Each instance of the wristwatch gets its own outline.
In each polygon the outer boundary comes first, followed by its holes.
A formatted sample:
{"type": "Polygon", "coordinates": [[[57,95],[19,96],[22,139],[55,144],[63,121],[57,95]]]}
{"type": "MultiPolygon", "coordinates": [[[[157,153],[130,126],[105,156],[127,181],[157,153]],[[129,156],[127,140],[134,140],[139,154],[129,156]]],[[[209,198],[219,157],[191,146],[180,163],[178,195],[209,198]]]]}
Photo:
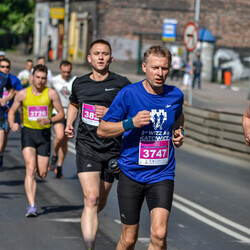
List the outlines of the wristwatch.
{"type": "Polygon", "coordinates": [[[176,130],[181,129],[182,130],[182,134],[184,137],[184,129],[181,125],[180,127],[176,128],[176,130]]]}

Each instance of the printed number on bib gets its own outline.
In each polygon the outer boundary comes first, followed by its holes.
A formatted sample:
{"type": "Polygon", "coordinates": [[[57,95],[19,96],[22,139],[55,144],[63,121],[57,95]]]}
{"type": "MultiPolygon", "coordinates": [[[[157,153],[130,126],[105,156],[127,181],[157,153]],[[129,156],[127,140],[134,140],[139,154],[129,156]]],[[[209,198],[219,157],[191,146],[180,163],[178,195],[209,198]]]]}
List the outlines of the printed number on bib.
{"type": "Polygon", "coordinates": [[[3,95],[2,99],[3,97],[3,99],[7,97],[8,95],[8,91],[4,90],[3,95]]]}
{"type": "Polygon", "coordinates": [[[48,118],[48,106],[28,106],[28,120],[31,121],[37,121],[38,118],[48,118]]]}
{"type": "Polygon", "coordinates": [[[95,108],[95,106],[93,105],[83,103],[82,106],[82,121],[87,124],[90,125],[94,126],[98,126],[99,124],[99,118],[96,117],[95,108]]]}
{"type": "Polygon", "coordinates": [[[169,140],[164,140],[166,141],[141,141],[139,147],[139,165],[164,165],[168,163],[169,151],[169,140]]]}

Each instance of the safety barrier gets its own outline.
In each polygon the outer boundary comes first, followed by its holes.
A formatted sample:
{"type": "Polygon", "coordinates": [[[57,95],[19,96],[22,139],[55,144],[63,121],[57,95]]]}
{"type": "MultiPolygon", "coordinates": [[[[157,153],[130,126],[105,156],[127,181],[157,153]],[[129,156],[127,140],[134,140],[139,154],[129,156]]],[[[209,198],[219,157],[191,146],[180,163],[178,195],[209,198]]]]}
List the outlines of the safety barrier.
{"type": "Polygon", "coordinates": [[[245,146],[245,140],[243,131],[242,126],[242,117],[240,114],[236,114],[224,112],[219,112],[210,110],[206,110],[192,107],[184,104],[185,126],[185,136],[192,139],[197,142],[207,145],[212,145],[216,147],[231,150],[232,154],[237,152],[242,153],[248,158],[250,159],[250,147],[245,146]]]}

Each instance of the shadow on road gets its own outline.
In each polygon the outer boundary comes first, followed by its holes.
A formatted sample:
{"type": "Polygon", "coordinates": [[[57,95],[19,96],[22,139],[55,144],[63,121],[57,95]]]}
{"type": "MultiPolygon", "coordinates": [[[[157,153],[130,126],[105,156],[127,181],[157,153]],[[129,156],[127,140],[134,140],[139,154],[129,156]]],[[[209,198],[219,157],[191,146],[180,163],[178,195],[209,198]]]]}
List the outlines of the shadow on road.
{"type": "Polygon", "coordinates": [[[23,193],[19,193],[13,192],[12,193],[8,192],[8,193],[3,192],[1,193],[0,194],[0,199],[10,199],[10,200],[18,197],[23,196],[23,193]]]}
{"type": "Polygon", "coordinates": [[[83,205],[78,205],[76,206],[44,206],[40,208],[44,212],[40,212],[39,215],[43,215],[51,213],[65,212],[77,210],[81,210],[83,209],[83,205]]]}
{"type": "Polygon", "coordinates": [[[10,180],[6,181],[0,181],[0,187],[1,185],[10,186],[15,186],[24,185],[24,180],[10,180]]]}

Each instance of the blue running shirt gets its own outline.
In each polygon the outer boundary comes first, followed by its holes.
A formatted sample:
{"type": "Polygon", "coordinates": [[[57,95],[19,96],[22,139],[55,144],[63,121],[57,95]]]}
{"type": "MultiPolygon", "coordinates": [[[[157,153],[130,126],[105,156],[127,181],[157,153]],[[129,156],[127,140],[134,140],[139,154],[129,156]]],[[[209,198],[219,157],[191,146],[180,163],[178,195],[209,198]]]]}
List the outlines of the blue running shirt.
{"type": "MultiPolygon", "coordinates": [[[[0,72],[0,98],[4,98],[6,94],[7,95],[8,93],[6,92],[12,88],[11,81],[9,75],[3,74],[5,73],[0,72]],[[4,89],[4,88],[6,88],[5,92],[4,89]]],[[[4,117],[5,115],[6,106],[2,107],[0,104],[0,117],[4,117]]]]}
{"type": "Polygon", "coordinates": [[[182,112],[183,98],[183,93],[175,86],[164,85],[164,90],[162,94],[156,95],[151,94],[146,91],[141,81],[124,87],[118,94],[103,119],[103,120],[113,122],[118,122],[128,118],[132,118],[140,111],[146,110],[150,111],[151,119],[150,124],[143,127],[130,130],[123,133],[123,138],[122,145],[118,162],[123,173],[133,180],[142,183],[154,183],[169,179],[174,180],[175,172],[175,166],[174,147],[172,143],[172,128],[174,123],[179,117],[182,112]]]}

